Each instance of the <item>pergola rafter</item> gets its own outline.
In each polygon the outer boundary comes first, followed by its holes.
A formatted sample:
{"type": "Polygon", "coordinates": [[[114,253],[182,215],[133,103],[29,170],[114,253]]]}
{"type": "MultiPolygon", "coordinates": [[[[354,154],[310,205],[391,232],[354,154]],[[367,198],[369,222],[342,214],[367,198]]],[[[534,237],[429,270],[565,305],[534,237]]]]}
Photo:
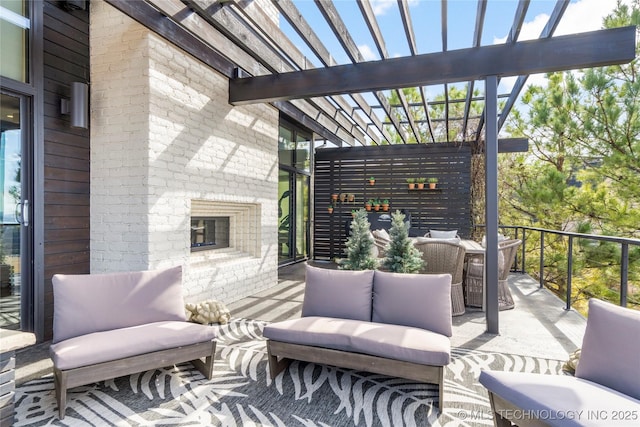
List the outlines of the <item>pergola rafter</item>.
{"type": "MultiPolygon", "coordinates": [[[[304,55],[264,11],[260,8],[256,6],[255,2],[247,0],[233,1],[233,4],[245,18],[255,27],[263,28],[263,34],[282,54],[287,56],[292,63],[299,69],[307,69],[316,68],[312,61],[304,55]]],[[[357,126],[362,132],[367,134],[376,145],[380,144],[380,137],[364,120],[344,98],[343,96],[335,96],[330,98],[344,113],[345,116],[354,121],[357,126]]],[[[195,0],[203,10],[208,10],[218,3],[214,0],[195,0]]]]}
{"type": "MultiPolygon", "coordinates": [[[[398,0],[398,4],[401,17],[409,45],[411,54],[416,56],[417,52],[415,37],[413,30],[412,23],[408,6],[403,0],[398,0]]],[[[407,120],[416,138],[416,142],[421,142],[420,134],[410,110],[405,94],[402,90],[396,90],[398,97],[407,117],[407,120]]],[[[388,54],[384,55],[383,59],[388,59],[388,54]]],[[[423,94],[421,90],[420,94],[421,98],[423,94]]],[[[428,111],[424,112],[428,115],[428,111]]]]}
{"type": "MultiPolygon", "coordinates": [[[[555,31],[571,0],[557,0],[556,4],[552,13],[540,35],[539,39],[545,39],[551,37],[555,31]]],[[[531,73],[526,73],[518,76],[513,88],[512,87],[511,95],[499,115],[498,131],[499,133],[511,109],[515,103],[528,78],[531,73]]],[[[521,0],[518,7],[512,28],[509,34],[507,42],[510,43],[516,42],[522,25],[522,21],[518,22],[522,4],[525,3],[528,8],[529,0],[521,0]]],[[[484,119],[480,120],[476,133],[476,142],[480,139],[483,126],[484,126],[484,119]]],[[[521,15],[523,20],[526,13],[526,7],[524,11],[521,15]]]]}
{"type": "MultiPolygon", "coordinates": [[[[487,2],[486,0],[478,0],[472,47],[476,48],[480,47],[486,12],[487,2]]],[[[467,92],[465,104],[462,131],[462,140],[467,140],[467,136],[466,134],[468,127],[468,123],[474,89],[475,80],[469,80],[467,88],[467,92]]]]}
{"type": "MultiPolygon", "coordinates": [[[[280,1],[272,1],[282,15],[323,64],[326,68],[337,64],[333,57],[326,48],[314,31],[295,6],[290,0],[284,0],[280,1]]],[[[352,93],[350,96],[356,104],[368,118],[382,136],[388,141],[392,138],[386,130],[379,119],[363,96],[358,93],[352,93]]]]}
{"type": "MultiPolygon", "coordinates": [[[[354,63],[359,63],[365,60],[355,43],[331,0],[315,0],[316,5],[322,14],[349,58],[354,63]]],[[[405,144],[407,140],[404,130],[395,116],[392,112],[385,94],[381,91],[373,91],[374,95],[393,124],[400,137],[405,144]]]]}
{"type": "MultiPolygon", "coordinates": [[[[500,115],[498,125],[498,131],[502,128],[511,109],[515,103],[528,78],[528,75],[520,75],[517,79],[511,92],[511,94],[504,107],[500,115]]],[[[552,36],[560,22],[560,20],[569,4],[569,1],[565,0],[559,0],[556,5],[550,18],[545,27],[541,33],[540,38],[546,38],[552,36]]]]}
{"type": "MultiPolygon", "coordinates": [[[[193,10],[203,19],[212,26],[224,34],[271,72],[280,72],[295,71],[305,66],[304,57],[278,28],[268,19],[261,22],[263,26],[259,29],[250,22],[243,20],[235,10],[227,5],[220,8],[220,4],[212,0],[182,0],[182,2],[193,10]],[[281,46],[286,47],[287,56],[283,55],[281,46]],[[273,37],[277,37],[280,45],[276,45],[273,37]],[[271,37],[265,37],[266,33],[270,33],[271,37]]],[[[354,124],[353,120],[337,109],[326,99],[320,97],[308,101],[324,113],[339,126],[351,135],[360,144],[365,144],[364,133],[368,130],[364,126],[360,132],[354,124]]]]}
{"type": "MultiPolygon", "coordinates": [[[[441,0],[441,29],[442,47],[442,51],[445,52],[448,50],[447,29],[447,0],[441,0]]],[[[445,134],[446,142],[450,142],[449,135],[449,102],[448,85],[449,84],[445,83],[444,88],[444,97],[445,101],[444,108],[445,134]]]]}

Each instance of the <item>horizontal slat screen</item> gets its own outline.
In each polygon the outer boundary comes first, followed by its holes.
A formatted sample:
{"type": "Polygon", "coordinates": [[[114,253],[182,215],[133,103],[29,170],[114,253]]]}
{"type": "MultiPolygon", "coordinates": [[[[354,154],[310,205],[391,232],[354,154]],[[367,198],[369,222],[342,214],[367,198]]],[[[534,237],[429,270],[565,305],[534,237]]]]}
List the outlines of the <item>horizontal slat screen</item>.
{"type": "Polygon", "coordinates": [[[355,147],[317,150],[315,158],[314,183],[314,259],[331,259],[344,256],[344,246],[348,233],[347,229],[352,209],[362,208],[367,199],[390,199],[390,212],[400,209],[410,213],[412,232],[424,234],[430,229],[457,229],[460,236],[468,237],[471,231],[470,218],[470,168],[471,152],[468,145],[457,146],[453,144],[416,144],[367,147],[355,147]],[[409,190],[406,181],[407,177],[438,177],[437,190],[409,190]],[[332,215],[328,211],[332,193],[356,195],[354,202],[336,202],[332,215]],[[370,185],[368,181],[369,176],[375,176],[375,185],[370,185]]]}

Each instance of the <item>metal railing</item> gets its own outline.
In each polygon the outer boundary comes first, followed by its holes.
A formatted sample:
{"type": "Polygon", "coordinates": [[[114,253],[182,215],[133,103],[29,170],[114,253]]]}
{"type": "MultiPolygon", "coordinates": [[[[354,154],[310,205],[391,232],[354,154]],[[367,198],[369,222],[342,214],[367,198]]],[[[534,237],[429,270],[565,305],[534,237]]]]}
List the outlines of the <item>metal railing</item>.
{"type": "MultiPolygon", "coordinates": [[[[526,273],[527,237],[527,232],[533,232],[540,233],[539,238],[540,249],[539,252],[539,280],[540,288],[545,287],[545,235],[554,235],[568,238],[567,253],[566,298],[566,310],[571,309],[572,282],[573,270],[573,256],[574,240],[578,238],[582,239],[620,244],[620,296],[619,305],[626,307],[629,288],[628,284],[629,276],[629,246],[636,246],[640,248],[640,239],[623,238],[612,236],[608,236],[578,233],[565,231],[554,230],[525,226],[520,226],[500,225],[499,230],[515,230],[514,238],[522,240],[522,244],[511,271],[522,273],[526,273]]],[[[476,228],[484,228],[484,225],[477,225],[476,228]]]]}

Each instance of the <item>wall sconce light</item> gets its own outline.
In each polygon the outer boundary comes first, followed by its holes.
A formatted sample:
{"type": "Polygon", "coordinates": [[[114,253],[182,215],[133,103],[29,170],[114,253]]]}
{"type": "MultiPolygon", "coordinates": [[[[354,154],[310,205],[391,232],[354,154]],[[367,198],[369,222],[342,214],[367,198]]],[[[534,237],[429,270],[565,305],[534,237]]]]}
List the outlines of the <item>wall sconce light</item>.
{"type": "Polygon", "coordinates": [[[89,105],[88,98],[89,97],[88,84],[79,82],[72,82],[70,86],[71,99],[61,98],[61,114],[70,114],[70,125],[74,127],[86,129],[88,128],[89,105]]]}

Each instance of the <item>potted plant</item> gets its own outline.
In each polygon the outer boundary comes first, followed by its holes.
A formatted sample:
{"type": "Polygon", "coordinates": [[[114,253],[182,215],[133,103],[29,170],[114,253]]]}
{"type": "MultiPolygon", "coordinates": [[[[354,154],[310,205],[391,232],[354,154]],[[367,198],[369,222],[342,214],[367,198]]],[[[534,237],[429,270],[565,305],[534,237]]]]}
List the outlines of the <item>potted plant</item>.
{"type": "Polygon", "coordinates": [[[352,209],[351,214],[353,218],[355,218],[357,211],[357,209],[352,209]]]}
{"type": "Polygon", "coordinates": [[[373,240],[370,236],[370,224],[368,220],[367,213],[361,209],[356,211],[356,215],[350,226],[350,234],[345,244],[345,248],[346,258],[339,260],[339,268],[347,270],[372,270],[376,268],[378,263],[377,259],[372,254],[372,249],[374,244],[373,240]]]}
{"type": "Polygon", "coordinates": [[[382,268],[390,272],[405,273],[418,273],[423,266],[423,262],[421,254],[418,249],[414,246],[413,242],[408,236],[408,229],[405,223],[405,215],[398,210],[390,216],[392,216],[392,225],[389,233],[391,240],[388,249],[382,262],[382,268]]]}
{"type": "Polygon", "coordinates": [[[370,185],[374,185],[375,183],[375,178],[374,176],[370,176],[368,179],[370,185]]]}
{"type": "Polygon", "coordinates": [[[389,201],[388,199],[384,199],[381,204],[382,210],[386,212],[387,211],[389,210],[389,201]]]}
{"type": "Polygon", "coordinates": [[[421,177],[416,179],[417,184],[417,188],[419,189],[423,189],[426,181],[426,178],[421,177]]]}
{"type": "Polygon", "coordinates": [[[348,201],[350,202],[354,202],[355,198],[355,194],[349,193],[347,197],[348,201]]]}
{"type": "Polygon", "coordinates": [[[379,211],[381,203],[379,199],[375,199],[373,202],[373,207],[374,211],[379,211]]]}
{"type": "Polygon", "coordinates": [[[406,182],[407,182],[409,190],[410,189],[414,189],[415,187],[415,178],[406,178],[406,182]]]}
{"type": "Polygon", "coordinates": [[[438,178],[433,177],[428,179],[429,187],[431,189],[435,189],[436,187],[437,181],[438,183],[438,178]]]}
{"type": "Polygon", "coordinates": [[[335,200],[336,202],[338,198],[338,194],[336,193],[332,193],[331,196],[331,200],[335,202],[335,200]]]}
{"type": "Polygon", "coordinates": [[[334,207],[333,205],[329,205],[328,208],[328,213],[331,214],[333,213],[334,207]]]}
{"type": "Polygon", "coordinates": [[[341,203],[344,203],[346,201],[347,197],[347,193],[340,193],[339,198],[341,203]]]}
{"type": "Polygon", "coordinates": [[[373,199],[369,199],[366,203],[365,201],[365,208],[367,211],[371,211],[373,204],[374,200],[373,199]]]}

